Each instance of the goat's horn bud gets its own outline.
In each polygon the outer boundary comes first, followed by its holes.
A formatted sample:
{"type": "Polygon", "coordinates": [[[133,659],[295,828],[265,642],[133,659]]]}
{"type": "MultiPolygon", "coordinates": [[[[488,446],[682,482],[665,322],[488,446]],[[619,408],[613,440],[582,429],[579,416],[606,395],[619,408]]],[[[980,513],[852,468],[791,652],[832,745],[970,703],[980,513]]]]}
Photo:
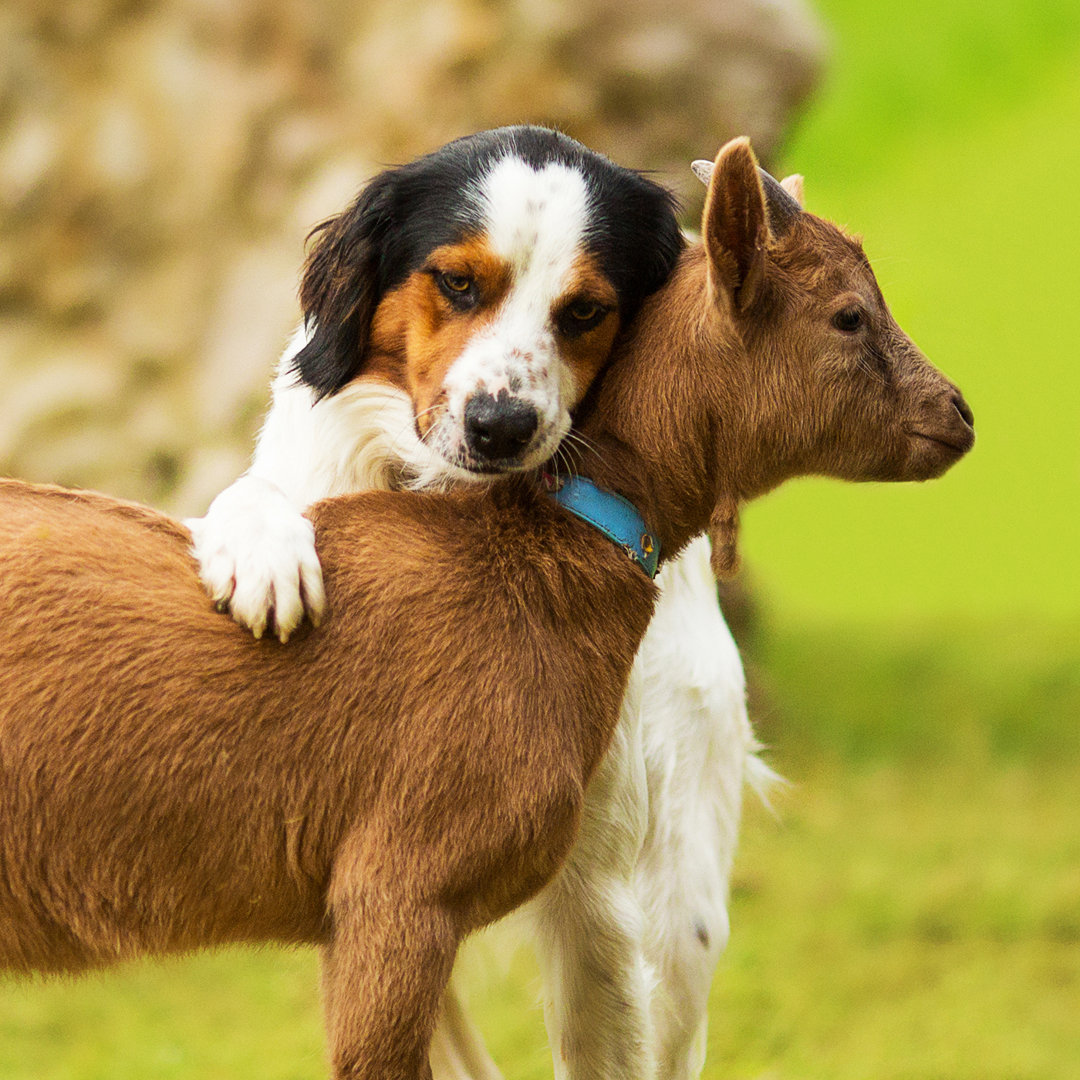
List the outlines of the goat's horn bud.
{"type": "Polygon", "coordinates": [[[704,185],[708,186],[710,182],[714,166],[714,162],[706,160],[700,159],[692,162],[691,167],[694,174],[704,185]]]}

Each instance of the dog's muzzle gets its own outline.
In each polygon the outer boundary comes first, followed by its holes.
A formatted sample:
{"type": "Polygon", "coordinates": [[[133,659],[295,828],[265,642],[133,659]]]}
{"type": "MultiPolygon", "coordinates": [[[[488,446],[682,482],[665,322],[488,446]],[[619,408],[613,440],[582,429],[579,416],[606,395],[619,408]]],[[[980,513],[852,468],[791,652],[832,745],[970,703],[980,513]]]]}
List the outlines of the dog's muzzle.
{"type": "Polygon", "coordinates": [[[503,462],[520,457],[530,445],[539,427],[539,412],[533,404],[512,396],[505,390],[500,390],[497,397],[485,392],[476,393],[468,400],[464,412],[464,439],[469,452],[479,463],[503,462]]]}

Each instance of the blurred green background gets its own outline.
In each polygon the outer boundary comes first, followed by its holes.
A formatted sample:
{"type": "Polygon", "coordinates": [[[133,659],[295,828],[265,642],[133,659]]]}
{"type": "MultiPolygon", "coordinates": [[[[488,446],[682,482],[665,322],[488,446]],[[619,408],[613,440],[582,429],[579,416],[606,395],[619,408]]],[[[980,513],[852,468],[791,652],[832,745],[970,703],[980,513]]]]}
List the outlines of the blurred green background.
{"type": "MultiPolygon", "coordinates": [[[[808,206],[861,232],[894,313],[930,357],[959,383],[976,415],[977,449],[944,478],[928,485],[861,487],[811,480],[791,484],[745,512],[744,546],[762,613],[750,645],[756,723],[774,764],[792,783],[778,795],[775,817],[750,804],[733,889],[733,938],[714,985],[707,1077],[782,1080],[1059,1080],[1080,1075],[1080,368],[1080,270],[1080,4],[819,0],[834,45],[825,83],[780,150],[781,171],[806,174],[808,206]]],[[[12,1080],[259,1077],[263,1080],[312,1080],[324,1074],[313,956],[265,949],[138,966],[83,982],[0,985],[0,1077],[12,1080]]],[[[533,961],[518,954],[506,969],[483,952],[471,959],[476,1013],[508,1077],[551,1076],[533,961]]]]}
{"type": "Polygon", "coordinates": [[[976,413],[977,451],[939,484],[861,489],[814,481],[791,484],[748,511],[746,549],[787,620],[1016,619],[1056,620],[1076,626],[1080,611],[1080,443],[1078,435],[1080,307],[1078,302],[1080,226],[1074,182],[1080,168],[1080,4],[1068,1],[1030,5],[1006,1],[858,5],[831,1],[819,5],[837,38],[837,54],[818,101],[797,126],[781,156],[784,170],[804,172],[810,207],[861,232],[887,298],[898,319],[933,361],[958,382],[976,413]]]}

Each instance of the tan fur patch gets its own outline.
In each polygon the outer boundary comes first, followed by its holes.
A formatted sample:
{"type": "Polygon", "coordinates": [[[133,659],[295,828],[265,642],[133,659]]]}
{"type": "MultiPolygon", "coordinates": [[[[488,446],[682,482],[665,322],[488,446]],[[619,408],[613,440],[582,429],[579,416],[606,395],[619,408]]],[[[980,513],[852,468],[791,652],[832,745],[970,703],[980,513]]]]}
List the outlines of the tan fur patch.
{"type": "MultiPolygon", "coordinates": [[[[493,254],[483,238],[475,236],[463,242],[434,249],[424,266],[384,296],[373,318],[370,354],[366,364],[365,376],[385,379],[407,391],[412,399],[419,433],[423,436],[438,419],[445,399],[444,381],[448,371],[477,330],[494,320],[513,285],[513,271],[506,261],[493,254]],[[475,285],[477,296],[475,307],[459,312],[438,286],[436,274],[456,274],[468,277],[475,285]]],[[[609,355],[620,326],[615,288],[592,255],[582,254],[574,265],[568,285],[550,312],[561,357],[574,376],[574,405],[582,399],[609,355]],[[611,310],[599,324],[575,337],[558,331],[560,316],[570,305],[586,300],[611,310]]]]}
{"type": "Polygon", "coordinates": [[[413,400],[419,434],[424,435],[436,420],[444,394],[443,383],[448,370],[462,352],[471,336],[496,315],[511,285],[511,270],[507,263],[493,254],[483,238],[476,238],[434,249],[424,266],[386,294],[376,310],[372,328],[372,353],[367,372],[387,378],[407,391],[413,400]],[[437,284],[437,274],[461,275],[470,279],[476,290],[476,306],[458,311],[437,284]]]}
{"type": "Polygon", "coordinates": [[[618,297],[613,285],[601,269],[595,257],[584,253],[574,264],[570,283],[555,307],[556,313],[564,310],[576,301],[587,300],[610,309],[606,317],[593,328],[575,337],[559,336],[559,350],[562,358],[574,375],[575,389],[574,405],[583,398],[609,355],[621,324],[617,309],[618,297]]]}

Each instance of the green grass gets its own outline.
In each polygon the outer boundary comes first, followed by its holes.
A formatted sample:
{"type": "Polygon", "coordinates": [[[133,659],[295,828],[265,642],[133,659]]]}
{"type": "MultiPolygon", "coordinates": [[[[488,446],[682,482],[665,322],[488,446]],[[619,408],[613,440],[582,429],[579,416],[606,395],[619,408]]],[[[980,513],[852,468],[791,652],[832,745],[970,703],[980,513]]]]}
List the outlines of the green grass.
{"type": "Polygon", "coordinates": [[[899,1080],[999,1080],[1067,1077],[1080,1061],[1080,843],[1075,832],[1077,773],[1047,772],[1021,764],[985,772],[952,762],[903,771],[889,764],[807,772],[788,796],[780,824],[751,813],[734,887],[732,944],[714,987],[708,1076],[899,1080]]]}
{"type": "Polygon", "coordinates": [[[838,632],[775,632],[762,649],[766,702],[759,728],[774,746],[773,759],[794,783],[781,795],[778,821],[751,806],[733,886],[733,939],[714,989],[708,1076],[854,1080],[1048,1080],[1075,1075],[1080,1063],[1080,765],[1080,625],[1063,638],[1043,627],[930,628],[890,637],[838,632]]]}

